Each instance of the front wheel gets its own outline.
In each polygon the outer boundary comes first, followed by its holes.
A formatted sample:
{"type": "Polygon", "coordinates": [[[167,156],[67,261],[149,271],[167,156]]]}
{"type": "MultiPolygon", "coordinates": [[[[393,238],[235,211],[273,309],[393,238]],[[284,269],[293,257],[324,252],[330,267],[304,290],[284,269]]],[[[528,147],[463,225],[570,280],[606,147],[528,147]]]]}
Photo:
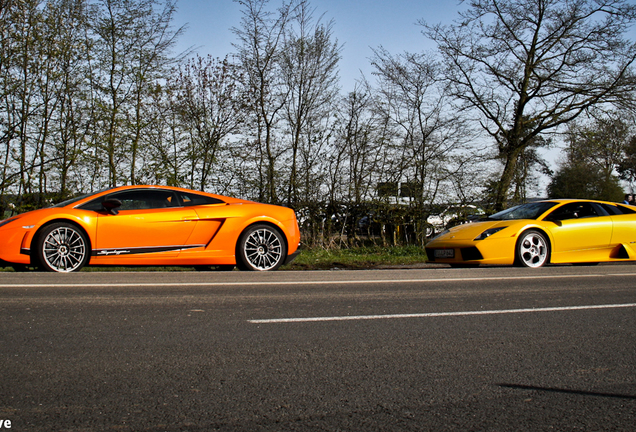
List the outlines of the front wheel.
{"type": "Polygon", "coordinates": [[[58,222],[45,227],[38,237],[36,251],[39,266],[44,270],[56,272],[71,272],[80,270],[89,260],[89,250],[87,238],[81,229],[71,224],[63,222],[58,222]]]}
{"type": "Polygon", "coordinates": [[[541,267],[542,266],[549,262],[550,252],[550,248],[549,243],[545,235],[538,231],[534,230],[529,230],[521,234],[516,246],[516,263],[521,266],[535,268],[541,267]]]}
{"type": "Polygon", "coordinates": [[[275,270],[283,264],[287,253],[287,248],[284,236],[279,230],[269,225],[261,224],[250,226],[240,237],[237,247],[237,265],[241,270],[260,271],[266,271],[275,270]]]}

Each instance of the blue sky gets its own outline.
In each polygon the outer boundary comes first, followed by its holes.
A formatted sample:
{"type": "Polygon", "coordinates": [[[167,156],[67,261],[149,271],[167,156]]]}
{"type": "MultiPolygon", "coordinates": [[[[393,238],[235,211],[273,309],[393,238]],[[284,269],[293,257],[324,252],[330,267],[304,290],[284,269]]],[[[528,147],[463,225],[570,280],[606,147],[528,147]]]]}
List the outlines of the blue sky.
{"type": "MultiPolygon", "coordinates": [[[[383,47],[393,54],[407,52],[419,52],[434,49],[433,45],[421,34],[422,27],[416,24],[421,18],[430,23],[449,22],[456,18],[459,7],[457,0],[379,0],[375,1],[363,0],[312,0],[310,5],[316,9],[314,15],[315,20],[324,14],[323,21],[334,21],[334,35],[340,44],[344,44],[340,66],[341,85],[344,92],[352,91],[356,80],[363,72],[369,79],[371,70],[369,59],[372,55],[372,48],[383,47]]],[[[190,46],[198,47],[197,52],[201,55],[210,55],[221,58],[234,51],[232,44],[236,39],[230,28],[240,26],[241,14],[240,5],[230,0],[180,0],[174,25],[178,27],[188,23],[188,27],[177,48],[182,50],[190,46]]],[[[281,0],[270,0],[270,6],[277,7],[281,4],[281,0]]]]}
{"type": "MultiPolygon", "coordinates": [[[[372,69],[369,59],[373,55],[372,48],[383,47],[393,54],[434,50],[436,46],[422,35],[422,27],[416,23],[421,20],[434,24],[440,22],[449,23],[458,18],[459,9],[466,6],[454,0],[310,0],[311,6],[316,9],[314,15],[316,19],[323,15],[323,21],[334,21],[333,34],[340,44],[344,44],[340,66],[342,94],[352,91],[358,78],[363,74],[373,82],[372,69]]],[[[236,39],[230,28],[240,26],[241,14],[241,6],[231,0],[180,0],[174,24],[177,28],[186,24],[189,26],[176,49],[181,51],[191,46],[199,47],[196,52],[201,55],[210,55],[221,58],[235,51],[232,44],[236,39]]],[[[543,150],[544,155],[554,168],[560,149],[557,147],[550,150],[543,150]]],[[[281,4],[281,0],[270,0],[270,5],[275,8],[281,4]]],[[[636,28],[629,33],[632,38],[636,38],[636,28]]]]}

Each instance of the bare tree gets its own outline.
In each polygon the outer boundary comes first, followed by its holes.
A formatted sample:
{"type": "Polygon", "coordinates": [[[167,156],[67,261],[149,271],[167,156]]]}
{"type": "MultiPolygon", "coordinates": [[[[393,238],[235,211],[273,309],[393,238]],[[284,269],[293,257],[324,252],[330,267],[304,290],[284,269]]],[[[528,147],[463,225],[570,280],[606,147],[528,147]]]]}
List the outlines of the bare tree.
{"type": "Polygon", "coordinates": [[[570,124],[565,138],[568,144],[566,151],[571,159],[585,162],[589,165],[593,166],[601,172],[606,180],[616,173],[624,157],[627,148],[632,138],[630,124],[624,120],[625,116],[620,112],[612,112],[593,119],[589,124],[570,124]]]}
{"type": "Polygon", "coordinates": [[[17,46],[15,25],[21,22],[15,17],[16,9],[14,1],[1,1],[0,6],[0,128],[0,145],[2,149],[2,156],[0,163],[2,170],[0,181],[0,217],[4,217],[4,200],[7,190],[17,179],[17,173],[10,166],[13,147],[13,141],[18,131],[18,121],[14,96],[14,92],[17,83],[13,75],[13,71],[16,65],[16,54],[17,46]]]}
{"type": "Polygon", "coordinates": [[[87,84],[87,64],[83,55],[90,42],[87,37],[89,3],[85,0],[56,0],[48,3],[45,9],[49,49],[54,66],[49,70],[50,78],[54,83],[54,95],[55,101],[51,111],[51,137],[46,154],[51,160],[51,167],[45,174],[50,178],[51,188],[59,193],[60,198],[65,198],[78,189],[81,175],[78,169],[78,164],[87,136],[91,113],[87,98],[89,92],[87,84]]]}
{"type": "Polygon", "coordinates": [[[71,87],[76,93],[84,76],[78,66],[84,62],[77,48],[84,44],[83,32],[85,27],[85,0],[53,0],[48,2],[36,1],[4,2],[0,8],[2,31],[0,74],[2,82],[0,117],[2,125],[2,143],[6,146],[2,166],[2,196],[12,183],[17,183],[17,188],[12,188],[18,197],[18,207],[28,198],[26,194],[33,193],[32,205],[41,206],[45,204],[44,196],[52,190],[59,190],[60,183],[64,195],[66,177],[62,174],[49,185],[50,173],[55,170],[55,178],[61,166],[68,167],[69,159],[64,159],[67,155],[64,151],[58,152],[60,142],[69,136],[75,128],[67,122],[71,87]]]}
{"type": "Polygon", "coordinates": [[[128,127],[131,139],[130,148],[130,170],[129,179],[132,184],[137,183],[136,172],[139,152],[148,128],[152,123],[152,119],[146,115],[150,112],[144,108],[148,103],[152,103],[151,94],[157,90],[157,84],[170,75],[169,68],[187,55],[189,51],[178,54],[176,58],[171,55],[171,50],[186,28],[184,26],[174,31],[171,27],[176,8],[176,0],[167,0],[161,10],[155,11],[160,4],[153,1],[149,5],[148,9],[149,13],[140,31],[136,36],[132,57],[130,57],[132,86],[131,111],[128,115],[128,127]]]}
{"type": "Polygon", "coordinates": [[[97,130],[94,139],[96,175],[107,175],[105,180],[110,187],[123,182],[134,181],[136,158],[141,132],[145,127],[141,114],[144,99],[152,89],[158,79],[165,78],[167,67],[175,60],[167,56],[182,30],[172,31],[171,23],[175,10],[174,2],[168,0],[158,12],[161,6],[157,0],[98,0],[99,12],[92,20],[95,45],[93,53],[95,73],[91,76],[94,93],[97,130]],[[100,172],[102,164],[107,168],[105,173],[100,172]]]}
{"type": "Polygon", "coordinates": [[[39,108],[38,90],[40,66],[39,61],[42,57],[38,35],[43,20],[39,0],[12,3],[4,18],[3,26],[6,30],[5,48],[10,57],[3,60],[5,74],[5,101],[2,106],[7,108],[3,116],[8,127],[7,136],[7,153],[6,166],[11,166],[13,161],[17,170],[15,178],[19,179],[17,192],[21,199],[22,194],[31,192],[33,173],[37,152],[33,147],[33,126],[36,122],[39,108]]]}
{"type": "Polygon", "coordinates": [[[621,201],[623,197],[623,191],[616,173],[621,171],[625,161],[624,157],[629,151],[633,137],[628,114],[622,111],[616,111],[607,113],[595,113],[594,117],[569,124],[565,136],[567,146],[564,150],[559,166],[548,188],[549,197],[560,198],[579,198],[583,197],[615,201],[621,201]]]}
{"type": "Polygon", "coordinates": [[[169,85],[151,94],[154,101],[146,106],[146,110],[153,111],[146,115],[151,121],[145,133],[145,138],[148,142],[148,158],[140,173],[145,182],[152,184],[166,184],[172,186],[183,186],[188,184],[189,173],[185,170],[189,169],[187,149],[188,141],[180,117],[175,112],[175,108],[173,104],[175,100],[173,89],[169,85]]]}
{"type": "Polygon", "coordinates": [[[367,82],[360,82],[355,89],[342,99],[341,105],[337,115],[336,144],[333,151],[332,162],[329,168],[331,189],[330,198],[331,202],[342,201],[355,205],[371,198],[378,180],[390,175],[391,169],[387,169],[387,162],[391,163],[387,157],[387,149],[381,145],[389,141],[381,139],[385,129],[374,112],[373,91],[367,82]]]}
{"type": "Polygon", "coordinates": [[[438,77],[442,75],[440,66],[434,57],[428,54],[418,54],[406,53],[394,56],[383,49],[376,49],[372,61],[379,84],[378,95],[378,107],[395,129],[401,143],[402,175],[417,186],[417,193],[414,197],[420,205],[429,200],[434,200],[437,192],[436,184],[453,174],[453,166],[450,162],[452,155],[461,152],[467,160],[473,156],[467,142],[468,134],[467,121],[451,109],[443,83],[438,77]]]}
{"type": "Polygon", "coordinates": [[[221,148],[222,142],[228,135],[239,132],[239,128],[244,123],[245,93],[240,82],[240,77],[236,66],[227,59],[220,61],[210,57],[204,58],[197,56],[178,69],[176,76],[170,83],[173,92],[172,106],[191,143],[187,152],[190,172],[189,186],[204,190],[208,184],[211,173],[221,148]]]}
{"type": "Polygon", "coordinates": [[[243,15],[240,27],[232,28],[239,40],[235,45],[245,76],[246,86],[251,98],[250,105],[252,136],[248,136],[247,142],[255,144],[257,163],[259,200],[275,203],[279,201],[277,187],[277,160],[284,151],[281,144],[276,142],[276,127],[281,117],[281,112],[286,103],[289,90],[284,84],[281,71],[281,50],[293,7],[291,3],[284,1],[281,7],[275,13],[266,9],[270,0],[233,0],[243,6],[243,15]]]}
{"type": "Polygon", "coordinates": [[[474,108],[480,113],[481,125],[496,142],[504,167],[495,195],[495,208],[504,208],[520,155],[540,134],[556,130],[560,126],[575,119],[591,108],[604,104],[619,104],[633,101],[635,80],[632,68],[636,57],[636,45],[623,39],[626,30],[636,21],[636,7],[624,0],[470,0],[468,9],[460,14],[461,20],[453,26],[429,25],[423,22],[427,35],[437,43],[445,61],[445,68],[454,96],[463,102],[465,108],[474,108]]]}
{"type": "MultiPolygon", "coordinates": [[[[437,78],[442,75],[440,65],[432,55],[406,53],[394,56],[382,48],[375,50],[372,61],[379,84],[377,106],[380,114],[395,131],[399,151],[394,156],[400,167],[399,180],[406,184],[400,194],[413,199],[412,205],[421,216],[419,222],[425,221],[431,207],[441,193],[448,200],[452,176],[466,164],[476,164],[478,161],[473,150],[469,145],[469,133],[468,122],[457,113],[449,108],[449,99],[442,81],[437,78]]],[[[423,242],[425,238],[425,228],[423,223],[417,223],[417,234],[423,242]]]]}
{"type": "Polygon", "coordinates": [[[293,206],[298,203],[301,185],[308,186],[311,182],[306,176],[315,168],[309,164],[301,166],[305,182],[299,182],[299,153],[305,154],[304,162],[311,162],[307,157],[312,151],[311,147],[316,145],[320,146],[324,141],[316,138],[329,129],[330,110],[336,103],[338,92],[338,63],[341,49],[337,41],[333,41],[333,22],[322,24],[320,19],[315,23],[308,1],[302,0],[296,9],[291,28],[287,34],[285,44],[281,54],[282,71],[285,85],[288,89],[284,116],[290,132],[291,152],[289,167],[289,177],[286,200],[288,205],[293,206]]]}

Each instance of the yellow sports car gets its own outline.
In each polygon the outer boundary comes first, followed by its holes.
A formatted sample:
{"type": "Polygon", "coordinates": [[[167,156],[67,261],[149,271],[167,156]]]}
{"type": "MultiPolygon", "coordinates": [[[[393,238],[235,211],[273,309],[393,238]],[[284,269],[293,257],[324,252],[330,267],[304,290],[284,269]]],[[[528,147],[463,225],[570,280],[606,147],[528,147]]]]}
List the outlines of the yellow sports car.
{"type": "Polygon", "coordinates": [[[476,222],[457,226],[440,234],[427,244],[426,249],[429,262],[446,263],[452,266],[472,266],[481,264],[514,265],[537,268],[549,263],[591,263],[636,260],[636,207],[608,202],[587,200],[560,199],[534,202],[513,207],[476,222]]]}

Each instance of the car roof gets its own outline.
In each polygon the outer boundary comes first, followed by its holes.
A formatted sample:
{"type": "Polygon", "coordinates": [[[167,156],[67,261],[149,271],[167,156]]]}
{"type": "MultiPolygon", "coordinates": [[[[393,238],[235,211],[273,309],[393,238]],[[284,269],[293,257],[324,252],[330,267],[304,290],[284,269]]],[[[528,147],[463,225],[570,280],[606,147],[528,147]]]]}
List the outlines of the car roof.
{"type": "Polygon", "coordinates": [[[544,199],[536,201],[532,201],[524,204],[538,203],[543,202],[555,202],[560,203],[581,202],[588,202],[615,205],[622,204],[616,202],[600,200],[589,199],[569,198],[559,198],[557,199],[544,199]]]}
{"type": "Polygon", "coordinates": [[[128,190],[137,190],[142,189],[155,190],[169,190],[177,192],[205,195],[213,197],[228,203],[247,203],[251,201],[215,194],[207,192],[172,186],[154,185],[127,185],[98,191],[88,195],[79,200],[72,203],[72,207],[76,207],[97,197],[128,190]]]}

